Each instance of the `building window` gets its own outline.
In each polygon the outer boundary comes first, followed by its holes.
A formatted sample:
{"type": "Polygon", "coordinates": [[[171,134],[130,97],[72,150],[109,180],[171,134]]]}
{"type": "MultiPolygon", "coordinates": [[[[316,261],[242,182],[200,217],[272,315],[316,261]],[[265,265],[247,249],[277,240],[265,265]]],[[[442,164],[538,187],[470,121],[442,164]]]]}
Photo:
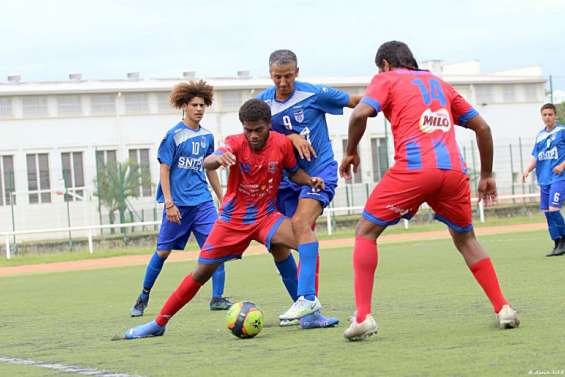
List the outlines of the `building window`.
{"type": "Polygon", "coordinates": [[[82,114],[81,103],[81,97],[77,95],[62,95],[57,97],[58,112],[59,116],[67,116],[80,115],[82,114]]]}
{"type": "Polygon", "coordinates": [[[28,182],[29,202],[31,204],[46,203],[51,203],[51,193],[49,171],[49,161],[47,153],[40,153],[36,154],[27,154],[26,157],[28,182]]]}
{"type": "MultiPolygon", "coordinates": [[[[346,183],[362,183],[362,169],[361,164],[360,164],[357,171],[353,173],[353,181],[351,180],[346,180],[346,183]]],[[[343,155],[347,154],[346,153],[346,150],[348,139],[343,139],[342,141],[342,145],[343,155]]]]}
{"type": "Polygon", "coordinates": [[[242,92],[237,90],[228,90],[226,91],[221,91],[219,97],[222,111],[231,111],[239,109],[242,103],[242,92]]]}
{"type": "Polygon", "coordinates": [[[24,116],[35,117],[48,116],[48,111],[47,96],[23,96],[22,99],[22,110],[24,116]]]}
{"type": "Polygon", "coordinates": [[[65,201],[83,200],[85,183],[84,181],[83,158],[83,152],[65,152],[61,154],[62,162],[62,171],[65,188],[68,194],[65,194],[65,201]]]}
{"type": "Polygon", "coordinates": [[[540,93],[539,86],[538,84],[525,84],[524,87],[524,93],[525,101],[528,102],[542,102],[543,100],[543,95],[541,96],[538,94],[540,93]]]}
{"type": "Polygon", "coordinates": [[[15,184],[14,165],[13,156],[9,155],[5,155],[0,157],[0,206],[5,205],[15,204],[16,196],[12,194],[15,190],[15,184]]]}
{"type": "Polygon", "coordinates": [[[152,195],[151,184],[150,170],[149,155],[149,149],[129,149],[129,161],[134,164],[138,166],[140,170],[140,177],[139,182],[138,189],[135,194],[136,197],[147,197],[152,195]]]}
{"type": "Polygon", "coordinates": [[[177,111],[170,103],[170,94],[168,93],[158,93],[156,94],[157,102],[158,112],[163,113],[172,113],[177,111]]]}
{"type": "Polygon", "coordinates": [[[125,94],[124,99],[125,97],[125,110],[127,114],[131,114],[148,113],[148,101],[146,93],[131,93],[129,94],[125,94]]]}
{"type": "Polygon", "coordinates": [[[114,164],[114,166],[117,162],[117,154],[116,150],[100,150],[96,151],[96,165],[97,171],[99,171],[103,169],[109,164],[114,164]]]}
{"type": "Polygon", "coordinates": [[[90,96],[91,106],[91,115],[108,115],[115,114],[116,110],[115,95],[111,94],[99,94],[90,96]]]}
{"type": "Polygon", "coordinates": [[[493,85],[477,85],[475,86],[475,90],[476,100],[477,104],[487,104],[495,102],[494,101],[493,85]]]}
{"type": "Polygon", "coordinates": [[[515,90],[515,85],[509,84],[505,84],[507,85],[502,85],[503,101],[506,103],[512,103],[516,101],[515,90]]]}
{"type": "Polygon", "coordinates": [[[13,117],[12,104],[12,98],[10,97],[0,97],[0,117],[5,118],[11,118],[13,117]]]}
{"type": "Polygon", "coordinates": [[[375,138],[371,138],[372,165],[373,179],[374,182],[380,181],[389,167],[388,153],[385,138],[375,138]]]}

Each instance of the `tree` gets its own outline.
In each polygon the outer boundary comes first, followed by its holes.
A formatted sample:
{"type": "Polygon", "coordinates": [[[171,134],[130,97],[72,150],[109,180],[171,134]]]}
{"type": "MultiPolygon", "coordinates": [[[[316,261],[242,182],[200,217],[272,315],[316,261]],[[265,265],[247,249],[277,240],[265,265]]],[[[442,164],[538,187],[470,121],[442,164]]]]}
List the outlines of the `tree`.
{"type": "Polygon", "coordinates": [[[95,194],[99,199],[102,205],[108,209],[110,218],[112,222],[115,217],[116,210],[119,215],[121,225],[126,222],[125,214],[128,207],[127,203],[129,198],[139,196],[140,185],[145,184],[151,180],[149,171],[130,161],[124,162],[114,162],[110,161],[99,168],[95,182],[96,190],[95,194]]]}

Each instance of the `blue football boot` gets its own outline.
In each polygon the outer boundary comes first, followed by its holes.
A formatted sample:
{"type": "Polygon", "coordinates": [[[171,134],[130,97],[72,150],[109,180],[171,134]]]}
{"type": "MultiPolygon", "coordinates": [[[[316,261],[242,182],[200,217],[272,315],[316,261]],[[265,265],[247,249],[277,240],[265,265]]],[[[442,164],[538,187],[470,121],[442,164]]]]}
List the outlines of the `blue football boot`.
{"type": "Polygon", "coordinates": [[[321,314],[319,310],[313,313],[300,318],[300,325],[302,329],[306,329],[323,328],[333,327],[339,324],[339,319],[332,317],[326,317],[321,314]]]}
{"type": "Polygon", "coordinates": [[[137,326],[126,331],[123,336],[123,339],[129,340],[149,337],[162,336],[165,332],[166,326],[159,326],[154,320],[142,325],[137,326]]]}

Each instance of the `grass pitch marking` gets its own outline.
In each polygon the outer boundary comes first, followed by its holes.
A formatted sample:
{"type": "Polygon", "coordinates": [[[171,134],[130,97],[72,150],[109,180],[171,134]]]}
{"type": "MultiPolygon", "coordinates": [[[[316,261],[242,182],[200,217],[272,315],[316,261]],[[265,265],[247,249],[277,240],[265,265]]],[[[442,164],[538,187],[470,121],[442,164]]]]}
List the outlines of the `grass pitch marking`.
{"type": "Polygon", "coordinates": [[[118,373],[100,370],[93,368],[84,368],[79,366],[69,365],[31,360],[0,356],[0,362],[2,363],[16,365],[29,365],[42,368],[54,370],[61,372],[88,376],[103,377],[145,377],[147,376],[133,375],[125,373],[118,373]]]}

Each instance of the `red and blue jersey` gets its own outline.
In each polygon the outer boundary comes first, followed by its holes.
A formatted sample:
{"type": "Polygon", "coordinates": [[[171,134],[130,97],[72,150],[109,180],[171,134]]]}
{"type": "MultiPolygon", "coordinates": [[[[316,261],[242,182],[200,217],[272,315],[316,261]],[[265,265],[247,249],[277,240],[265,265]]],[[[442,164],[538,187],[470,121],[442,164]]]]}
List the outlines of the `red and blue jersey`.
{"type": "Polygon", "coordinates": [[[450,85],[428,71],[418,71],[403,69],[393,69],[393,70],[375,75],[367,88],[361,102],[373,107],[376,112],[382,111],[391,124],[395,148],[395,168],[406,170],[417,170],[433,168],[445,170],[466,171],[466,166],[455,139],[454,125],[465,126],[468,121],[479,113],[450,85]]]}
{"type": "Polygon", "coordinates": [[[242,224],[253,224],[276,209],[276,197],[282,177],[283,169],[292,174],[299,169],[292,144],[284,135],[271,131],[263,148],[259,151],[252,150],[244,134],[229,136],[225,139],[225,145],[219,148],[215,153],[222,154],[228,151],[234,154],[236,158],[236,164],[230,168],[227,190],[220,211],[220,217],[223,221],[242,224]]]}

